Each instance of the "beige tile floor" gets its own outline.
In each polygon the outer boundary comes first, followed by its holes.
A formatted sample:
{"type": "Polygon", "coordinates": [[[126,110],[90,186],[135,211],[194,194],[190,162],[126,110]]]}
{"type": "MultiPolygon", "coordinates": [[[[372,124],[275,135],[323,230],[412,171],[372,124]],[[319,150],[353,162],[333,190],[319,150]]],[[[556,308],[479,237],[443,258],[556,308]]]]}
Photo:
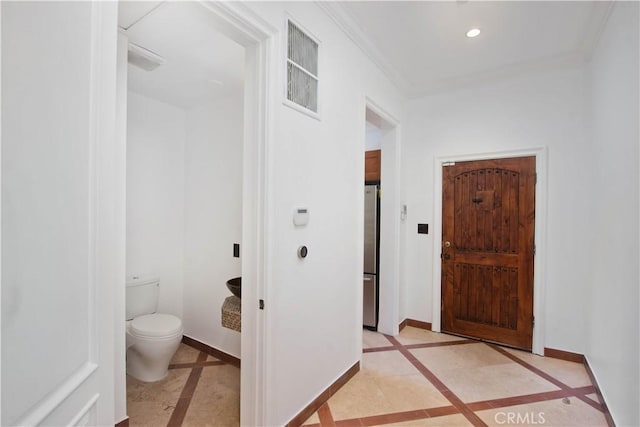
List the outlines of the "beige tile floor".
{"type": "Polygon", "coordinates": [[[129,426],[152,426],[167,425],[167,424],[176,405],[189,375],[190,369],[176,369],[170,371],[167,378],[161,381],[154,383],[146,383],[138,381],[127,375],[127,410],[129,417],[129,426]]]}
{"type": "Polygon", "coordinates": [[[195,426],[199,427],[214,426],[239,426],[240,370],[236,367],[226,364],[187,345],[181,344],[172,360],[167,378],[156,383],[143,383],[127,375],[127,408],[130,426],[195,426]]]}
{"type": "MultiPolygon", "coordinates": [[[[360,371],[328,400],[318,412],[312,415],[304,424],[318,426],[369,426],[382,425],[405,426],[483,426],[528,425],[555,427],[576,426],[608,426],[600,403],[584,365],[540,356],[406,326],[398,337],[392,338],[365,330],[363,338],[363,355],[360,371]]],[[[144,383],[127,376],[127,400],[130,426],[239,426],[239,408],[240,370],[182,343],[173,358],[167,379],[154,383],[144,383]]]]}
{"type": "Polygon", "coordinates": [[[365,329],[363,339],[363,354],[360,371],[303,424],[309,426],[367,426],[382,425],[405,426],[478,426],[526,425],[563,427],[568,426],[607,426],[605,416],[587,372],[582,364],[537,356],[532,354],[406,326],[395,340],[365,329]]]}

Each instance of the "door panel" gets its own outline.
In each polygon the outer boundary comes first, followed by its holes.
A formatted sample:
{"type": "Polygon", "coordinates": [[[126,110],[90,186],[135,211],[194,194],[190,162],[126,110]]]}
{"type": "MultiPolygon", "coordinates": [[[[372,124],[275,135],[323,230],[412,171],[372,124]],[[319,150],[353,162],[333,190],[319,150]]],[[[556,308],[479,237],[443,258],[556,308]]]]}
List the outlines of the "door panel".
{"type": "Polygon", "coordinates": [[[116,273],[124,271],[123,233],[118,234],[114,226],[117,192],[111,187],[115,181],[114,141],[112,131],[114,124],[115,42],[117,34],[117,4],[112,2],[2,2],[0,6],[2,29],[2,343],[2,425],[113,425],[113,383],[114,289],[124,281],[116,273]]]}
{"type": "Polygon", "coordinates": [[[443,168],[442,305],[442,330],[528,349],[532,347],[533,313],[533,261],[535,196],[535,157],[461,162],[443,168]]]}

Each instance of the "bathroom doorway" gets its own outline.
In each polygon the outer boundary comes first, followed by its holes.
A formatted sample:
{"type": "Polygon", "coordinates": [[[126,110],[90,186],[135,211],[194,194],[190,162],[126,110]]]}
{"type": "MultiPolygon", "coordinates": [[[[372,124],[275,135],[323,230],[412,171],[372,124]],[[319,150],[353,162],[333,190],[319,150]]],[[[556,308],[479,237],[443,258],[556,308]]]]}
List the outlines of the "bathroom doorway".
{"type": "MultiPolygon", "coordinates": [[[[266,49],[260,39],[267,37],[245,23],[236,27],[222,23],[234,12],[210,3],[182,2],[121,2],[119,13],[119,55],[130,63],[120,73],[127,88],[119,107],[126,112],[127,174],[127,275],[153,275],[160,279],[159,312],[171,314],[182,319],[187,347],[181,346],[168,371],[183,369],[185,374],[168,378],[173,394],[168,400],[160,398],[170,409],[159,422],[176,420],[176,411],[184,422],[195,422],[200,409],[188,405],[196,403],[196,393],[185,400],[185,390],[208,376],[207,371],[223,366],[238,366],[243,350],[259,361],[261,356],[257,333],[260,320],[253,314],[243,324],[243,334],[221,326],[221,307],[231,294],[225,285],[232,276],[257,276],[258,247],[245,247],[245,241],[260,242],[255,207],[260,205],[260,175],[246,171],[256,170],[260,159],[255,152],[261,143],[259,120],[264,108],[260,101],[255,102],[264,83],[257,71],[262,65],[261,50],[266,49]]],[[[235,407],[234,414],[225,414],[240,424],[240,381],[255,388],[259,373],[252,362],[241,373],[228,370],[226,388],[235,394],[235,402],[223,405],[225,411],[235,407]]],[[[133,413],[126,409],[124,363],[121,359],[116,365],[116,417],[134,424],[133,413]]],[[[261,412],[256,392],[245,393],[244,423],[251,423],[261,412]]],[[[245,287],[242,294],[256,295],[259,280],[245,287]]],[[[135,384],[141,396],[150,396],[144,385],[135,384]]],[[[123,359],[126,344],[121,341],[123,359]]]]}

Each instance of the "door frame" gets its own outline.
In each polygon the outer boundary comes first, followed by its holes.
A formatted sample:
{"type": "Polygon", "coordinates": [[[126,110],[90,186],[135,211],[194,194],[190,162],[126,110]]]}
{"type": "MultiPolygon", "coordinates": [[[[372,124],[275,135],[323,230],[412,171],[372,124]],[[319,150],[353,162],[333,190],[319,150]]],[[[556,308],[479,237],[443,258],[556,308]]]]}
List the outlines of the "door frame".
{"type": "Polygon", "coordinates": [[[242,361],[240,399],[240,425],[264,425],[269,416],[266,403],[267,371],[266,366],[268,320],[264,311],[258,309],[257,300],[268,299],[271,272],[269,267],[271,219],[267,212],[272,212],[267,201],[274,199],[267,195],[272,191],[269,149],[273,137],[271,131],[273,103],[278,94],[277,79],[273,72],[273,62],[277,60],[277,29],[241,2],[221,2],[213,0],[200,0],[200,4],[210,12],[209,16],[224,34],[245,48],[244,126],[243,139],[242,243],[241,247],[243,286],[243,292],[246,296],[241,318],[243,329],[241,340],[241,357],[242,361]]]}
{"type": "Polygon", "coordinates": [[[433,264],[432,331],[441,332],[441,276],[442,272],[440,256],[442,243],[442,184],[443,163],[509,158],[516,157],[535,157],[537,180],[535,191],[535,208],[534,235],[536,250],[536,254],[534,258],[534,282],[533,311],[535,322],[533,332],[532,353],[544,355],[544,332],[545,324],[544,307],[546,264],[546,242],[547,194],[547,147],[541,147],[516,150],[450,155],[434,155],[434,179],[433,198],[434,213],[433,264]]]}
{"type": "MultiPolygon", "coordinates": [[[[381,214],[380,233],[380,259],[378,275],[379,284],[384,281],[385,285],[379,287],[379,294],[378,331],[386,334],[395,335],[399,334],[400,292],[400,217],[399,213],[400,197],[401,122],[368,95],[364,100],[363,115],[367,109],[371,111],[383,120],[383,131],[381,169],[381,188],[383,192],[380,209],[381,214]],[[388,155],[385,161],[385,148],[388,155]]],[[[364,195],[362,195],[361,211],[358,215],[359,229],[363,231],[364,223],[364,195]]],[[[362,233],[358,247],[360,260],[364,250],[364,238],[362,233]]],[[[364,155],[366,133],[363,125],[362,150],[364,155]]],[[[359,286],[362,286],[362,273],[358,278],[359,286]]],[[[361,324],[358,324],[359,334],[363,333],[361,324]]],[[[358,183],[358,189],[362,187],[361,179],[358,183]]],[[[364,175],[364,160],[362,164],[364,175]]],[[[367,119],[363,117],[363,124],[367,119]]],[[[359,309],[362,313],[362,304],[359,309]]]]}
{"type": "MultiPolygon", "coordinates": [[[[221,2],[213,0],[198,0],[204,11],[222,33],[245,48],[245,69],[243,143],[242,237],[241,246],[243,286],[244,301],[242,315],[241,357],[242,361],[240,403],[240,425],[265,425],[269,409],[266,404],[266,382],[267,326],[268,320],[264,311],[259,310],[257,300],[268,299],[271,272],[269,266],[271,221],[269,203],[273,198],[267,195],[272,192],[269,148],[273,140],[272,129],[273,104],[278,98],[277,76],[273,71],[273,65],[277,58],[277,29],[246,6],[239,2],[221,2]]],[[[116,390],[116,408],[120,399],[126,399],[121,390],[116,390]]],[[[124,291],[117,304],[124,306],[124,291]]],[[[115,376],[125,373],[116,371],[115,376]]],[[[126,285],[122,276],[122,286],[126,285]]]]}

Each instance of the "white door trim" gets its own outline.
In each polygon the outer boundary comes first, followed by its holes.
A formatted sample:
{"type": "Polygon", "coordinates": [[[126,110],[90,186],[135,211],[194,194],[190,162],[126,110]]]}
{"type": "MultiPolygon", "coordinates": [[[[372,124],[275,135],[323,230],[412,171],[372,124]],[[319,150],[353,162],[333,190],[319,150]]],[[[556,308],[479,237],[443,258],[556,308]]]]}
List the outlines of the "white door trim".
{"type": "Polygon", "coordinates": [[[239,2],[224,2],[203,0],[199,3],[209,11],[217,26],[224,34],[245,47],[244,129],[243,158],[243,227],[241,251],[243,284],[241,353],[242,367],[241,374],[240,425],[265,425],[265,420],[269,419],[265,402],[266,377],[267,331],[268,320],[263,311],[258,309],[258,299],[268,300],[269,292],[268,285],[271,274],[269,267],[271,219],[268,215],[269,209],[271,174],[269,148],[272,140],[270,111],[274,93],[278,93],[274,76],[270,73],[272,61],[276,60],[276,29],[246,6],[239,2]]]}
{"type": "MultiPolygon", "coordinates": [[[[1,228],[2,220],[2,199],[1,195],[2,183],[2,131],[2,79],[2,57],[1,53],[2,39],[2,6],[0,3],[0,289],[2,289],[2,226],[1,228]]],[[[2,377],[2,369],[1,356],[0,359],[0,380],[2,377]]],[[[0,423],[2,420],[2,406],[0,403],[0,423]]],[[[2,353],[2,341],[0,336],[0,356],[2,353]]],[[[0,385],[0,402],[2,402],[2,388],[0,385]]],[[[3,331],[2,326],[1,315],[0,318],[0,331],[3,331]]],[[[0,291],[0,309],[2,306],[1,295],[0,291]]]]}
{"type": "Polygon", "coordinates": [[[542,147],[527,149],[483,153],[454,155],[438,155],[434,157],[434,205],[433,271],[432,281],[433,285],[433,309],[432,330],[437,332],[441,331],[441,265],[440,258],[442,239],[442,172],[443,164],[449,162],[494,159],[517,157],[535,156],[536,160],[537,183],[535,191],[535,236],[536,254],[534,260],[534,305],[533,309],[535,320],[532,353],[544,355],[544,331],[545,325],[544,304],[546,281],[546,252],[547,192],[547,147],[542,147]]]}

